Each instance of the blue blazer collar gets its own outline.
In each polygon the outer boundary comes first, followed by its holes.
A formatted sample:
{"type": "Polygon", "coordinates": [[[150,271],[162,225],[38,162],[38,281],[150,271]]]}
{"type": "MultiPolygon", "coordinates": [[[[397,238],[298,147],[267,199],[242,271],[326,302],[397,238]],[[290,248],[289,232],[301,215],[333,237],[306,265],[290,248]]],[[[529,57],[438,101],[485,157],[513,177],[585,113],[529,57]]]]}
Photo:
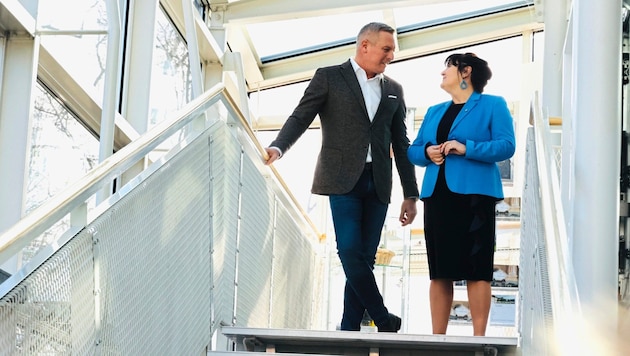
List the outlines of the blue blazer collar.
{"type": "Polygon", "coordinates": [[[470,112],[479,102],[481,98],[481,94],[477,92],[473,92],[460,111],[454,121],[451,127],[451,131],[460,123],[465,119],[470,112]]]}
{"type": "MultiPolygon", "coordinates": [[[[477,92],[473,92],[473,94],[469,98],[458,114],[453,123],[451,127],[451,131],[453,131],[455,127],[465,119],[468,114],[479,102],[483,94],[477,92]]],[[[447,110],[453,102],[452,100],[449,100],[436,105],[436,109],[435,116],[441,119],[447,110]]]]}

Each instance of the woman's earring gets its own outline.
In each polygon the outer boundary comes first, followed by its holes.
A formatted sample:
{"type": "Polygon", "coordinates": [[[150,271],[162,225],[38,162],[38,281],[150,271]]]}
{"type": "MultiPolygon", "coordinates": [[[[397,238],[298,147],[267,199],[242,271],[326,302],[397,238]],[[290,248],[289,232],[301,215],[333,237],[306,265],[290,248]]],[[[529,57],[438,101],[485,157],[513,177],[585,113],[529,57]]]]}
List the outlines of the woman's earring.
{"type": "Polygon", "coordinates": [[[460,83],[460,88],[463,90],[467,89],[468,85],[465,80],[461,79],[463,80],[460,83]]]}

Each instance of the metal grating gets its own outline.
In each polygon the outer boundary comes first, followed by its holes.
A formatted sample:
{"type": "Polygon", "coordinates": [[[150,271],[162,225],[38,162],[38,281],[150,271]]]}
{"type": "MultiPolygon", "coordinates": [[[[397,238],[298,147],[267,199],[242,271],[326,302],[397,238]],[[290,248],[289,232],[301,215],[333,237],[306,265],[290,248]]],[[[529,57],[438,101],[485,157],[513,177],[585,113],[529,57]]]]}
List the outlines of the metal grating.
{"type": "Polygon", "coordinates": [[[92,239],[88,234],[81,234],[63,247],[40,268],[34,272],[21,284],[0,300],[0,349],[3,355],[37,355],[52,354],[56,355],[75,354],[91,354],[95,331],[93,320],[94,316],[93,290],[92,239]]]}
{"type": "Polygon", "coordinates": [[[236,241],[238,218],[238,187],[240,164],[240,147],[237,141],[233,143],[226,126],[222,126],[213,134],[210,146],[212,171],[212,183],[214,195],[212,200],[213,232],[212,264],[213,274],[212,280],[213,296],[212,332],[222,325],[234,325],[235,312],[237,256],[237,245],[236,241]]]}
{"type": "Polygon", "coordinates": [[[520,327],[523,342],[522,349],[524,354],[548,354],[546,347],[549,343],[548,337],[552,326],[552,315],[549,278],[547,271],[547,255],[541,210],[540,189],[538,175],[538,167],[534,137],[534,128],[530,127],[527,134],[525,172],[525,182],[522,196],[521,225],[521,235],[529,238],[521,238],[520,266],[521,270],[519,285],[520,301],[519,316],[521,320],[520,327]]]}
{"type": "Polygon", "coordinates": [[[272,328],[280,328],[285,327],[299,329],[311,329],[311,316],[312,298],[318,298],[320,304],[324,300],[322,296],[317,294],[322,291],[313,291],[314,281],[323,276],[315,274],[316,270],[311,263],[316,252],[310,240],[297,238],[301,233],[300,228],[294,223],[287,207],[278,202],[277,209],[277,220],[276,233],[274,241],[273,287],[272,302],[272,328]]]}
{"type": "Polygon", "coordinates": [[[95,237],[95,258],[100,264],[100,280],[101,322],[100,341],[103,354],[120,355],[160,354],[164,355],[199,354],[207,343],[210,319],[209,279],[210,261],[210,223],[207,215],[209,199],[209,175],[207,143],[203,140],[197,140],[164,165],[99,218],[89,229],[95,237]]]}
{"type": "Polygon", "coordinates": [[[252,161],[245,155],[243,159],[241,182],[241,210],[239,216],[240,225],[239,234],[239,250],[238,299],[239,308],[237,312],[236,325],[247,325],[253,327],[268,327],[270,323],[271,283],[273,256],[274,196],[263,176],[256,174],[257,170],[252,161]]]}
{"type": "Polygon", "coordinates": [[[196,355],[212,348],[223,349],[224,345],[212,345],[212,337],[221,325],[231,325],[291,328],[309,328],[320,323],[321,316],[313,311],[324,311],[327,302],[316,287],[325,284],[323,261],[317,254],[317,243],[294,207],[280,204],[288,201],[286,195],[278,196],[278,183],[266,177],[256,165],[256,157],[234,133],[224,121],[216,121],[214,125],[180,150],[168,154],[109,199],[110,207],[60,248],[51,250],[52,255],[0,300],[0,353],[15,355],[53,354],[156,355],[196,355]]]}

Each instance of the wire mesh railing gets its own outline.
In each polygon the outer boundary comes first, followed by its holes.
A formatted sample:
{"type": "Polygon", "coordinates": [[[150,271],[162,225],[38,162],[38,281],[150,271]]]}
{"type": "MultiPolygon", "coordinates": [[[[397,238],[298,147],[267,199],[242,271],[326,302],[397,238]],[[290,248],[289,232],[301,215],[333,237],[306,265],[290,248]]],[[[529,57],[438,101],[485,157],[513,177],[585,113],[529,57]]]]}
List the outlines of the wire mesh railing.
{"type": "Polygon", "coordinates": [[[549,122],[544,117],[536,94],[533,100],[531,112],[534,126],[528,129],[526,148],[526,167],[522,206],[520,266],[522,273],[519,287],[520,293],[520,330],[522,341],[522,351],[524,355],[565,355],[573,349],[568,346],[580,343],[576,338],[580,333],[582,321],[575,277],[570,259],[562,204],[559,195],[559,187],[557,154],[551,144],[549,122]]]}
{"type": "Polygon", "coordinates": [[[220,84],[191,103],[176,115],[148,132],[103,163],[85,177],[0,236],[0,255],[5,260],[61,217],[71,213],[123,171],[148,154],[164,140],[186,128],[188,133],[176,147],[153,163],[95,209],[94,216],[82,224],[75,224],[54,243],[41,250],[31,262],[0,285],[0,353],[15,355],[50,354],[93,354],[122,355],[139,354],[186,355],[203,354],[208,350],[226,347],[217,333],[221,325],[262,327],[311,328],[320,327],[326,298],[320,285],[312,281],[324,280],[318,232],[302,213],[273,170],[262,163],[261,152],[227,91],[220,84]]]}

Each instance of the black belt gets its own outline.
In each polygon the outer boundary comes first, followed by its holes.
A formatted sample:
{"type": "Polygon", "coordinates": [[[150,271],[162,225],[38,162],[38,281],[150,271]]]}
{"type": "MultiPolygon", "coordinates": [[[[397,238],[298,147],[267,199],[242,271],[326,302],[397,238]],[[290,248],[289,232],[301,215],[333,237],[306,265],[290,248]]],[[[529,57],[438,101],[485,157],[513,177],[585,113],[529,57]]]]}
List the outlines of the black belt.
{"type": "Polygon", "coordinates": [[[372,170],[372,162],[366,162],[365,167],[364,165],[364,170],[372,170]]]}

